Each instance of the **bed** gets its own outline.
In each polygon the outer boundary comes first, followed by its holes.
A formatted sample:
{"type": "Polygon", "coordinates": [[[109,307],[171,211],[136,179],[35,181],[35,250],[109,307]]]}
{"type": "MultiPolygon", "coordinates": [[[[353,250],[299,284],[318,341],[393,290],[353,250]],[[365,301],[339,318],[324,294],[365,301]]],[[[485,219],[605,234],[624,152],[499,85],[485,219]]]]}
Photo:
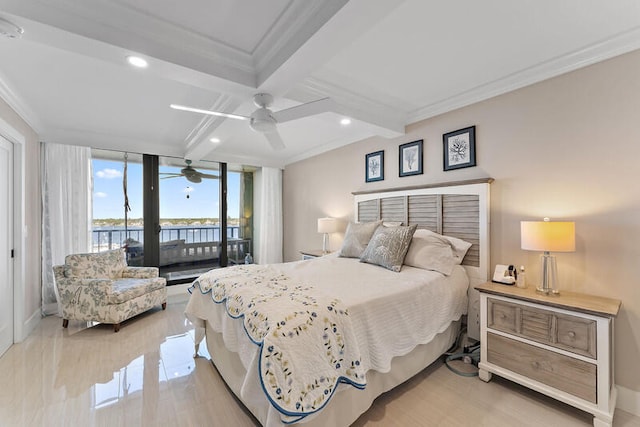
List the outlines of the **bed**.
{"type": "Polygon", "coordinates": [[[486,281],[488,268],[489,190],[490,179],[476,181],[355,194],[355,220],[362,223],[379,220],[400,223],[463,239],[472,244],[461,264],[453,267],[449,275],[404,265],[399,273],[379,266],[333,255],[311,260],[264,266],[242,266],[206,273],[195,282],[185,314],[195,324],[197,344],[204,336],[213,363],[231,390],[262,425],[270,427],[291,424],[310,426],[348,426],[368,409],[376,397],[407,380],[435,361],[455,342],[463,315],[467,313],[469,285],[486,281]],[[295,348],[282,353],[286,340],[297,341],[295,348]],[[332,360],[331,371],[324,368],[318,357],[332,360]],[[267,322],[265,313],[270,313],[271,330],[261,329],[267,322]],[[261,284],[266,286],[259,295],[252,294],[261,284]],[[284,321],[273,324],[276,314],[284,321]]]}

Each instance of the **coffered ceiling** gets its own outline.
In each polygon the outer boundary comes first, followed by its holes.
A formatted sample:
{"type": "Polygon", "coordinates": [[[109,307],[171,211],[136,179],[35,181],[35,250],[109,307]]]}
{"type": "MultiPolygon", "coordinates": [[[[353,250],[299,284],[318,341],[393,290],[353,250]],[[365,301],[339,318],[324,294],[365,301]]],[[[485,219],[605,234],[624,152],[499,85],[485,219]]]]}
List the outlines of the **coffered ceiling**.
{"type": "Polygon", "coordinates": [[[268,0],[0,0],[0,17],[25,29],[21,39],[0,38],[0,95],[47,141],[119,150],[259,165],[283,166],[293,161],[375,135],[391,139],[403,135],[405,125],[636,49],[640,48],[640,3],[635,0],[597,1],[571,0],[555,1],[465,0],[446,2],[431,0],[268,0]],[[250,130],[248,122],[169,109],[171,103],[249,116],[254,110],[252,95],[264,92],[274,95],[273,111],[328,97],[334,102],[318,114],[276,125],[287,148],[274,152],[263,135],[250,130]],[[149,61],[147,69],[134,69],[125,62],[127,55],[140,55],[149,61]],[[350,126],[339,123],[345,116],[352,119],[350,126]]]}

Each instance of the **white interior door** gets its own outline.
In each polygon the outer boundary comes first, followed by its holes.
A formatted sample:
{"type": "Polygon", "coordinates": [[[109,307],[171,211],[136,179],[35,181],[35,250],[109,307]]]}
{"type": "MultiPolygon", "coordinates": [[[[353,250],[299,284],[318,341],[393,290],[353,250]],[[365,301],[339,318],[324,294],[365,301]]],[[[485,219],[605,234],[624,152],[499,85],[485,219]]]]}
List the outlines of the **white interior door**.
{"type": "Polygon", "coordinates": [[[14,343],[14,294],[12,249],[13,245],[13,145],[0,135],[0,356],[14,343]]]}

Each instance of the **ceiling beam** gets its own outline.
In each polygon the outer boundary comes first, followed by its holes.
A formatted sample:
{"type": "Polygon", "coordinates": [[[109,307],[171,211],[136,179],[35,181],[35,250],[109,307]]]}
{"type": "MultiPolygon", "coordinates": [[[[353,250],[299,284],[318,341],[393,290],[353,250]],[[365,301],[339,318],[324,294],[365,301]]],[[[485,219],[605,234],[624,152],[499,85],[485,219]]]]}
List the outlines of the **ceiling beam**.
{"type": "MultiPolygon", "coordinates": [[[[184,158],[196,161],[203,159],[208,154],[218,146],[209,140],[214,132],[226,119],[225,117],[205,115],[198,124],[187,137],[184,158]]],[[[208,109],[214,111],[234,111],[243,103],[236,98],[223,95],[208,109]]]]}
{"type": "Polygon", "coordinates": [[[338,52],[380,21],[406,0],[332,0],[325,3],[323,8],[316,11],[312,19],[306,21],[304,26],[288,34],[279,50],[266,59],[258,51],[256,56],[258,89],[280,97],[290,90],[293,85],[309,77],[338,52]]]}
{"type": "Polygon", "coordinates": [[[385,105],[352,92],[347,88],[316,78],[308,78],[288,94],[288,98],[294,99],[300,102],[307,102],[311,99],[316,99],[324,96],[333,99],[333,106],[330,111],[373,125],[373,132],[382,137],[393,138],[403,135],[405,131],[405,126],[408,122],[408,112],[385,105]]]}

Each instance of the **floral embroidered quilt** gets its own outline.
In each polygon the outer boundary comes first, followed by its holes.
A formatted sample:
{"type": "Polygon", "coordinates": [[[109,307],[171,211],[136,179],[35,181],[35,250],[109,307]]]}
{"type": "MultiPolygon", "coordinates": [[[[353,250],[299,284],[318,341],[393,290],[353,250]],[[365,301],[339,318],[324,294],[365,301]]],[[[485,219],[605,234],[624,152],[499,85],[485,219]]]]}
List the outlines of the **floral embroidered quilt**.
{"type": "Polygon", "coordinates": [[[361,357],[348,311],[339,300],[323,293],[313,287],[296,281],[269,266],[251,265],[242,265],[222,269],[212,270],[197,278],[190,290],[198,289],[204,294],[210,293],[214,302],[224,305],[228,316],[242,320],[244,328],[251,341],[260,347],[259,375],[262,387],[269,401],[282,415],[282,422],[293,423],[321,409],[329,402],[339,383],[345,383],[361,389],[366,385],[365,371],[362,365],[361,357]]]}

